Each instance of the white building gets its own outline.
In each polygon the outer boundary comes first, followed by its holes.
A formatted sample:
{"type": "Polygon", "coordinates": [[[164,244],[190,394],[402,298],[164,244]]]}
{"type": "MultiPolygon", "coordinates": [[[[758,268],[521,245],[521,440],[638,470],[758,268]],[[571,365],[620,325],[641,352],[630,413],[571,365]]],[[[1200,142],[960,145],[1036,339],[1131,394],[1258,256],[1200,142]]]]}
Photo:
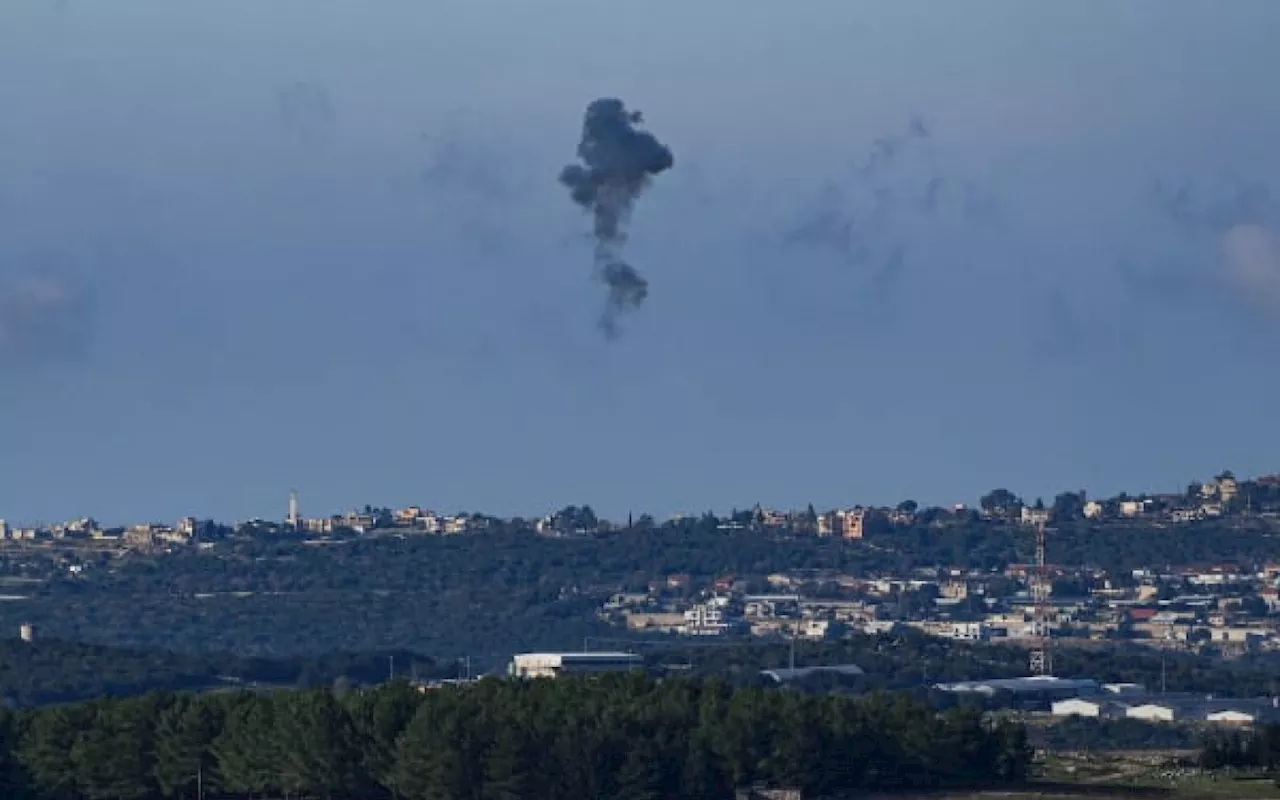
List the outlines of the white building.
{"type": "Polygon", "coordinates": [[[1136,683],[1105,683],[1101,685],[1104,691],[1113,695],[1124,697],[1142,696],[1146,694],[1146,686],[1136,683]]]}
{"type": "Polygon", "coordinates": [[[515,677],[530,678],[554,678],[561,675],[573,675],[623,671],[643,668],[643,659],[639,655],[620,652],[586,652],[582,653],[531,653],[515,655],[509,667],[509,674],[515,677]]]}
{"type": "Polygon", "coordinates": [[[1122,516],[1131,518],[1145,515],[1149,511],[1150,501],[1146,500],[1126,500],[1119,503],[1119,511],[1122,516]]]}
{"type": "Polygon", "coordinates": [[[680,628],[680,633],[687,635],[720,635],[726,632],[729,627],[725,619],[722,607],[714,602],[710,602],[696,605],[684,612],[684,623],[680,628]]]}
{"type": "Polygon", "coordinates": [[[1028,526],[1032,526],[1048,523],[1051,515],[1050,509],[1044,508],[1038,508],[1023,506],[1020,513],[1020,519],[1022,524],[1028,526]]]}
{"type": "Polygon", "coordinates": [[[1259,721],[1259,714],[1252,711],[1233,709],[1228,709],[1220,711],[1211,712],[1206,715],[1206,721],[1219,724],[1228,724],[1251,725],[1259,721]]]}
{"type": "Polygon", "coordinates": [[[1180,704],[1171,702],[1150,702],[1129,707],[1125,713],[1126,717],[1151,721],[1174,721],[1185,718],[1185,710],[1180,704]]]}
{"type": "Polygon", "coordinates": [[[983,641],[989,638],[990,633],[987,625],[981,622],[957,622],[951,624],[947,634],[951,639],[963,641],[983,641]]]}
{"type": "Polygon", "coordinates": [[[1099,685],[1091,679],[1066,679],[1050,676],[1032,676],[1030,677],[953,682],[935,684],[935,689],[955,693],[974,693],[991,696],[1000,693],[1008,693],[1025,697],[1036,697],[1052,700],[1098,694],[1099,685]]]}
{"type": "Polygon", "coordinates": [[[813,640],[823,640],[827,638],[830,633],[831,627],[831,621],[823,619],[807,619],[802,622],[799,629],[799,635],[805,638],[813,640]]]}
{"type": "Polygon", "coordinates": [[[1250,725],[1274,720],[1280,712],[1280,700],[1264,698],[1236,699],[1210,699],[1195,697],[1173,697],[1134,706],[1128,709],[1126,716],[1153,721],[1172,721],[1191,720],[1222,724],[1250,725]]]}
{"type": "Polygon", "coordinates": [[[1125,716],[1126,707],[1122,704],[1118,703],[1113,700],[1101,698],[1097,699],[1071,698],[1051,703],[1052,715],[1061,717],[1072,716],[1099,718],[1113,718],[1125,716]]]}

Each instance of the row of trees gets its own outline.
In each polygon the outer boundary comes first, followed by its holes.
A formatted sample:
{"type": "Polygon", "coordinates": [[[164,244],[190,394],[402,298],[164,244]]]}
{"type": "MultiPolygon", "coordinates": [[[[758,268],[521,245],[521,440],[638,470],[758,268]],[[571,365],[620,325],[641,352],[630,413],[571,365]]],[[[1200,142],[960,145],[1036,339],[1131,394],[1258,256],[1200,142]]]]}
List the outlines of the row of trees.
{"type": "Polygon", "coordinates": [[[274,659],[243,657],[225,653],[184,653],[167,650],[117,647],[44,639],[28,642],[0,638],[0,703],[12,707],[27,707],[107,697],[132,696],[155,690],[200,690],[224,687],[264,685],[293,688],[326,687],[339,683],[364,684],[383,682],[392,672],[424,678],[456,677],[458,668],[452,663],[440,664],[427,657],[407,651],[342,652],[274,659]]]}
{"type": "Polygon", "coordinates": [[[803,789],[805,793],[1010,783],[1024,780],[1031,757],[1022,727],[989,724],[974,710],[941,713],[905,697],[842,698],[730,688],[722,684],[616,676],[548,681],[486,681],[466,687],[421,692],[397,681],[369,691],[340,694],[326,691],[148,696],[0,715],[0,796],[55,800],[145,800],[152,798],[235,797],[473,799],[552,797],[599,798],[728,797],[736,786],[758,782],[803,789]]]}
{"type": "Polygon", "coordinates": [[[1219,732],[1211,735],[1204,740],[1199,757],[1200,766],[1207,769],[1233,768],[1240,769],[1262,769],[1272,773],[1280,769],[1280,724],[1269,724],[1245,731],[1219,732]]]}
{"type": "Polygon", "coordinates": [[[1207,769],[1233,768],[1242,769],[1262,769],[1274,773],[1280,766],[1280,724],[1270,724],[1247,731],[1235,731],[1214,734],[1205,740],[1199,756],[1200,765],[1207,769]]]}

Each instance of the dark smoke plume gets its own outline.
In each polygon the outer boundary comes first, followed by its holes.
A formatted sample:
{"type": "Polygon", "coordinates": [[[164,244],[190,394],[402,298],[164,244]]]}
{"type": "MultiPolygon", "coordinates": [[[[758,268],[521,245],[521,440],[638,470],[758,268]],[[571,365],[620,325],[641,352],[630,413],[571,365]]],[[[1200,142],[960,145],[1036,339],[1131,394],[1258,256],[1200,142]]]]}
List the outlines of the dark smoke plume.
{"type": "Polygon", "coordinates": [[[673,153],[650,133],[635,129],[643,120],[639,111],[628,111],[621,100],[606,98],[590,102],[584,117],[582,137],[576,152],[583,163],[567,165],[561,172],[559,181],[570,189],[573,201],[593,214],[596,243],[594,254],[596,275],[608,286],[609,294],[599,324],[605,335],[612,339],[618,335],[617,319],[621,314],[638,308],[648,296],[648,282],[621,257],[626,240],[625,228],[635,202],[654,176],[674,166],[673,153]]]}

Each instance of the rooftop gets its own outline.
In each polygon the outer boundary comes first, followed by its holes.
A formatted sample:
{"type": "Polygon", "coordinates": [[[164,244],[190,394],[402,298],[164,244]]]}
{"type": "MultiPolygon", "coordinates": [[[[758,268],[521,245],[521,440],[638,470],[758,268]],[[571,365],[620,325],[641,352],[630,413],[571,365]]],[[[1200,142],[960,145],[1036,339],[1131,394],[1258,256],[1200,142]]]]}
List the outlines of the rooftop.
{"type": "Polygon", "coordinates": [[[1097,682],[1091,679],[1067,679],[1050,676],[1031,676],[1029,677],[967,681],[935,684],[935,688],[945,691],[956,692],[974,692],[990,694],[1000,691],[1022,693],[1059,691],[1063,690],[1086,691],[1096,690],[1098,686],[1097,682]]]}
{"type": "Polygon", "coordinates": [[[594,660],[611,660],[640,659],[639,655],[631,653],[621,652],[593,651],[589,652],[542,652],[518,654],[514,657],[525,659],[555,659],[594,660]]]}
{"type": "Polygon", "coordinates": [[[861,668],[852,664],[841,665],[819,666],[796,668],[781,668],[761,671],[761,675],[780,683],[801,679],[813,674],[822,673],[831,673],[849,676],[857,676],[865,674],[861,668]]]}

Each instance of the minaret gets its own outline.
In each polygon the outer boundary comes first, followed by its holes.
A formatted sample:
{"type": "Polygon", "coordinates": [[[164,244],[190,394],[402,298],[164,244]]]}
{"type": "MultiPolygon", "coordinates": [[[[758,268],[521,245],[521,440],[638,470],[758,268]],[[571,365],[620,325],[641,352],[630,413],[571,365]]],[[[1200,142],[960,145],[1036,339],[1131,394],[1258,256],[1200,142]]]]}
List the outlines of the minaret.
{"type": "Polygon", "coordinates": [[[295,489],[290,491],[287,523],[291,528],[295,530],[299,529],[301,522],[299,514],[299,499],[297,490],[295,489]]]}

